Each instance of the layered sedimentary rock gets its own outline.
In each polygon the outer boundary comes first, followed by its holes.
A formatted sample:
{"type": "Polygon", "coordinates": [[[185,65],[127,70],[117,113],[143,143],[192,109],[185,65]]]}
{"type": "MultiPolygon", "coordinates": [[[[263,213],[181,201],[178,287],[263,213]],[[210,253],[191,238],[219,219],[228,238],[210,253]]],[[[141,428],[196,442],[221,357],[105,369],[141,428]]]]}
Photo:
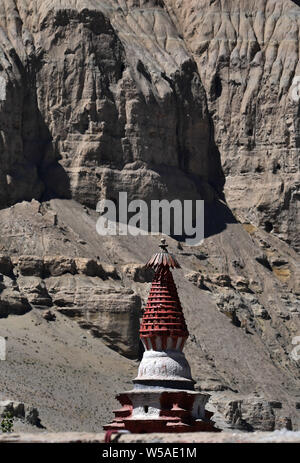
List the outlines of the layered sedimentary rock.
{"type": "Polygon", "coordinates": [[[126,356],[133,358],[138,357],[139,347],[138,329],[141,304],[140,298],[131,288],[125,288],[114,281],[120,279],[114,266],[102,264],[92,259],[84,258],[73,258],[61,256],[43,256],[21,255],[11,259],[6,255],[0,255],[0,262],[5,263],[5,267],[0,267],[4,275],[0,275],[0,318],[6,317],[10,315],[22,315],[33,309],[43,310],[46,319],[55,320],[55,310],[66,315],[79,323],[82,328],[89,330],[92,335],[100,338],[110,347],[126,356]],[[52,311],[46,310],[52,307],[52,311]]]}
{"type": "Polygon", "coordinates": [[[267,231],[273,231],[297,249],[299,245],[295,223],[299,220],[299,132],[298,105],[291,97],[293,78],[299,74],[299,8],[292,0],[210,1],[156,0],[136,1],[68,1],[4,0],[0,7],[1,51],[0,91],[1,205],[5,206],[26,199],[56,196],[74,198],[94,208],[100,196],[117,199],[117,190],[127,191],[131,197],[193,197],[199,195],[207,200],[222,192],[223,177],[219,161],[219,149],[226,179],[226,198],[241,220],[265,227],[267,231]]]}
{"type": "Polygon", "coordinates": [[[72,197],[94,208],[101,196],[116,199],[119,190],[127,192],[131,198],[195,197],[200,194],[210,200],[224,184],[217,151],[214,147],[205,94],[195,62],[190,56],[183,41],[161,3],[155,1],[143,2],[87,1],[49,2],[5,0],[0,8],[0,22],[2,37],[1,77],[2,87],[1,116],[2,123],[1,138],[3,157],[1,165],[1,207],[24,199],[52,197],[72,197]]]}
{"type": "MultiPolygon", "coordinates": [[[[54,429],[95,429],[111,419],[111,410],[118,406],[110,400],[114,394],[129,387],[129,381],[136,373],[137,365],[123,356],[138,358],[138,319],[146,302],[153,276],[142,268],[146,255],[157,249],[158,237],[145,236],[101,237],[96,232],[97,213],[69,200],[53,200],[46,203],[24,202],[0,211],[0,241],[1,245],[0,272],[4,274],[1,289],[14,282],[17,294],[28,302],[26,315],[15,316],[14,303],[9,302],[1,324],[0,336],[7,336],[8,356],[2,367],[3,376],[0,380],[3,399],[13,399],[28,402],[40,410],[43,425],[54,429]],[[87,399],[93,412],[86,415],[87,399]],[[72,378],[70,400],[68,395],[70,378],[72,378]],[[117,349],[121,356],[104,345],[117,349]],[[32,390],[44,392],[32,395],[32,390]],[[69,355],[65,359],[66,346],[69,355]]],[[[299,352],[299,343],[293,344],[300,331],[299,314],[300,302],[298,256],[290,247],[266,231],[230,222],[222,232],[211,236],[199,247],[189,247],[168,239],[171,252],[176,254],[182,268],[181,279],[175,281],[184,301],[183,308],[190,333],[186,348],[186,355],[200,390],[211,395],[212,411],[218,415],[218,427],[234,429],[266,429],[284,427],[283,420],[291,419],[294,430],[299,428],[299,361],[291,354],[299,352]],[[275,402],[281,402],[281,408],[275,407],[275,402]]]]}
{"type": "Polygon", "coordinates": [[[206,0],[165,0],[166,7],[185,41],[187,48],[196,61],[202,82],[205,87],[210,115],[213,121],[216,143],[220,151],[226,180],[225,190],[227,201],[241,220],[264,227],[268,232],[272,231],[291,244],[294,248],[299,249],[299,238],[298,227],[300,222],[299,201],[299,122],[298,101],[292,99],[293,79],[300,75],[299,48],[300,12],[298,3],[290,0],[218,0],[214,1],[206,0]]]}
{"type": "Polygon", "coordinates": [[[206,238],[202,248],[180,246],[176,249],[186,277],[181,290],[186,301],[184,310],[192,334],[186,350],[200,389],[216,395],[217,408],[225,427],[263,429],[277,426],[291,418],[294,429],[299,425],[299,362],[292,354],[299,331],[299,258],[292,248],[299,249],[298,187],[299,129],[298,105],[290,98],[293,78],[299,74],[299,8],[294,1],[122,0],[2,0],[0,6],[0,295],[1,336],[7,336],[13,351],[4,364],[1,388],[5,397],[33,403],[43,414],[42,422],[57,429],[99,429],[99,424],[109,420],[108,394],[99,391],[123,390],[133,363],[108,349],[104,343],[129,357],[138,357],[138,318],[152,278],[142,267],[145,255],[156,245],[151,237],[99,237],[94,226],[98,217],[93,210],[101,197],[117,200],[118,191],[128,191],[129,199],[184,198],[225,199],[245,227],[238,223],[224,203],[207,207],[206,238]],[[85,367],[89,360],[94,365],[97,382],[85,367]],[[109,359],[107,363],[94,359],[92,352],[109,359]],[[76,336],[86,342],[77,352],[76,336]],[[282,409],[274,413],[273,401],[282,403],[282,409]],[[246,399],[258,396],[256,408],[246,399]],[[93,414],[86,416],[86,409],[93,402],[93,414]],[[66,345],[70,346],[69,357],[63,358],[66,345]],[[79,330],[74,318],[88,331],[79,330]],[[110,378],[111,361],[116,373],[110,378]],[[44,339],[43,349],[36,347],[44,339]],[[87,388],[80,378],[87,378],[87,388]]]}

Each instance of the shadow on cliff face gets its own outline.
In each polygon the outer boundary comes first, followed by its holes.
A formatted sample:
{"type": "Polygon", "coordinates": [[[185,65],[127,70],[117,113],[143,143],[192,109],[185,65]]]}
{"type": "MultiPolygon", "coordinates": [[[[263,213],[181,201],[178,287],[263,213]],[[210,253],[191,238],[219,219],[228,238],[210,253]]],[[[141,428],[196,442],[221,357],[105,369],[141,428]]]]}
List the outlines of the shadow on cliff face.
{"type": "Polygon", "coordinates": [[[56,198],[67,199],[71,199],[70,181],[66,172],[59,163],[61,156],[56,148],[53,138],[43,114],[40,109],[37,94],[38,85],[37,82],[37,72],[42,66],[42,60],[36,56],[29,63],[27,69],[23,71],[23,78],[27,88],[26,89],[23,105],[23,127],[22,131],[23,145],[23,155],[27,162],[35,164],[38,178],[42,185],[40,196],[33,196],[36,200],[44,201],[56,198]]]}
{"type": "Polygon", "coordinates": [[[36,198],[41,201],[47,201],[54,198],[71,199],[70,180],[65,170],[59,163],[60,156],[57,152],[53,143],[53,138],[43,117],[36,102],[35,112],[36,111],[37,130],[38,136],[34,139],[27,141],[24,145],[24,155],[26,158],[26,152],[36,153],[35,161],[39,180],[43,183],[43,191],[40,197],[36,198]]]}
{"type": "Polygon", "coordinates": [[[73,199],[94,209],[101,196],[117,201],[119,190],[127,191],[130,199],[138,198],[148,201],[155,199],[201,199],[206,201],[206,237],[221,232],[233,218],[223,204],[217,201],[224,198],[223,189],[225,179],[221,164],[220,154],[215,142],[213,121],[208,111],[205,91],[195,61],[187,56],[174,72],[164,72],[170,69],[160,62],[161,70],[159,81],[164,91],[161,98],[156,98],[157,92],[147,66],[137,52],[136,60],[127,66],[126,51],[117,33],[103,13],[86,10],[81,15],[76,10],[59,12],[54,18],[51,14],[43,25],[43,34],[55,34],[50,57],[45,50],[30,58],[26,68],[19,62],[23,88],[21,96],[22,126],[20,136],[23,147],[19,154],[20,162],[14,164],[13,181],[10,185],[10,204],[34,198],[43,201],[56,198],[73,199]],[[127,124],[117,107],[130,103],[134,127],[127,133],[127,124]],[[69,79],[63,77],[66,70],[58,67],[52,56],[59,56],[64,50],[64,60],[70,60],[69,79]],[[58,99],[48,97],[54,82],[60,82],[58,99]],[[122,86],[122,78],[124,86],[121,97],[111,92],[111,83],[122,86]],[[93,72],[85,64],[84,59],[97,50],[92,66],[93,72]],[[67,45],[64,34],[67,23],[71,30],[67,45]],[[125,79],[121,68],[126,66],[132,70],[125,79]],[[87,47],[76,47],[78,37],[87,47]],[[87,134],[90,119],[92,129],[87,134]],[[73,90],[78,85],[75,99],[73,90]],[[78,70],[75,76],[71,73],[74,69],[78,70]],[[94,79],[95,71],[100,78],[94,79]],[[97,104],[101,110],[96,111],[97,104]]]}
{"type": "Polygon", "coordinates": [[[227,224],[238,223],[232,212],[226,204],[224,191],[225,179],[225,175],[222,166],[220,152],[215,142],[215,132],[213,120],[209,115],[210,129],[211,129],[210,136],[210,148],[215,161],[213,165],[214,166],[214,170],[210,172],[210,184],[216,193],[217,199],[210,202],[205,202],[204,215],[204,237],[206,238],[220,233],[227,228],[227,224]]]}
{"type": "Polygon", "coordinates": [[[41,161],[38,165],[38,174],[45,187],[45,189],[40,199],[42,201],[47,201],[55,198],[66,199],[71,199],[72,195],[71,193],[69,176],[59,162],[61,158],[54,145],[52,136],[39,110],[38,111],[39,125],[41,133],[41,137],[40,142],[42,145],[41,149],[42,155],[41,161]]]}
{"type": "Polygon", "coordinates": [[[219,200],[217,200],[210,203],[205,202],[204,217],[204,237],[207,238],[214,235],[221,233],[227,226],[227,224],[238,223],[238,222],[227,205],[219,200]]]}
{"type": "MultiPolygon", "coordinates": [[[[232,212],[228,206],[221,200],[218,199],[210,202],[206,201],[204,203],[204,238],[208,238],[214,235],[221,233],[226,229],[228,224],[238,223],[232,212]]],[[[194,237],[185,235],[180,236],[176,235],[170,235],[175,239],[180,242],[186,242],[187,238],[190,239],[194,237]]]]}
{"type": "Polygon", "coordinates": [[[1,101],[0,116],[0,124],[3,124],[4,129],[0,135],[0,208],[9,207],[16,203],[36,199],[40,201],[56,197],[65,198],[71,198],[69,178],[59,162],[60,157],[53,144],[53,138],[39,109],[37,94],[36,71],[36,62],[34,61],[23,64],[15,51],[13,57],[15,65],[18,71],[7,80],[5,98],[1,101]]]}
{"type": "Polygon", "coordinates": [[[201,240],[220,233],[225,230],[228,224],[238,223],[225,201],[224,188],[225,178],[221,163],[220,154],[214,140],[214,129],[212,120],[210,120],[209,154],[211,161],[208,169],[201,175],[192,172],[187,168],[180,168],[163,164],[144,164],[148,168],[127,169],[127,191],[120,191],[121,181],[116,181],[116,173],[110,173],[103,183],[107,194],[104,199],[108,200],[106,207],[102,204],[97,211],[111,222],[112,227],[118,227],[118,224],[132,227],[136,229],[134,233],[139,234],[163,233],[180,242],[185,242],[193,246],[200,244],[201,240]],[[204,208],[196,202],[204,200],[204,208]],[[126,198],[120,197],[125,193],[126,198]]]}

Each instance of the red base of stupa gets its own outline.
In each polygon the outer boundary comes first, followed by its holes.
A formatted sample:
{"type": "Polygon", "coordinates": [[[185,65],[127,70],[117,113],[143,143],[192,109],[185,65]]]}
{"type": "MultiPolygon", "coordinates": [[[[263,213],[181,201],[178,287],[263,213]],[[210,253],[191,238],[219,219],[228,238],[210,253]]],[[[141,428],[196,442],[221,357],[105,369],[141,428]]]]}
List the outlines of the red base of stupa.
{"type": "Polygon", "coordinates": [[[140,419],[140,420],[131,418],[125,419],[116,419],[110,424],[104,426],[104,430],[127,430],[133,433],[171,433],[194,432],[219,432],[220,430],[214,427],[214,423],[208,419],[207,421],[199,420],[195,420],[189,424],[185,423],[178,417],[162,417],[158,419],[140,419]]]}
{"type": "MultiPolygon", "coordinates": [[[[201,432],[219,432],[220,430],[214,427],[214,422],[210,420],[213,414],[205,409],[205,414],[203,419],[196,419],[192,417],[191,410],[189,406],[186,393],[183,396],[184,401],[180,407],[178,403],[174,403],[170,409],[161,408],[159,416],[151,417],[145,417],[133,416],[133,406],[127,394],[121,394],[117,397],[123,407],[114,411],[115,417],[114,421],[110,424],[104,426],[104,430],[127,430],[133,433],[152,433],[156,432],[163,433],[201,432]]],[[[163,393],[163,397],[171,396],[180,398],[181,394],[169,394],[163,393]]]]}

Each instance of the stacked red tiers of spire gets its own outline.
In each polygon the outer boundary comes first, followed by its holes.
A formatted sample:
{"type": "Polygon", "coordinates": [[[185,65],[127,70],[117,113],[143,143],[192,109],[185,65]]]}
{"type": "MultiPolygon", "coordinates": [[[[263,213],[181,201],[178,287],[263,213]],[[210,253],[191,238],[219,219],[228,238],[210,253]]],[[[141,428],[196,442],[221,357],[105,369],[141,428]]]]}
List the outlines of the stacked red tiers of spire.
{"type": "Polygon", "coordinates": [[[140,335],[147,348],[151,348],[155,349],[157,347],[156,338],[158,336],[162,338],[162,342],[161,346],[162,350],[168,348],[173,349],[178,348],[181,350],[185,341],[189,335],[183,314],[181,305],[173,278],[168,265],[161,265],[156,271],[152,284],[146,308],[143,317],[140,330],[140,335]],[[180,345],[176,345],[179,338],[181,338],[180,345]],[[170,338],[169,344],[167,347],[168,338],[170,338]]]}
{"type": "Polygon", "coordinates": [[[185,342],[189,335],[177,291],[170,268],[181,268],[174,255],[168,253],[166,241],[163,239],[160,246],[162,251],[152,256],[145,267],[151,267],[155,270],[155,274],[140,328],[140,336],[145,345],[146,349],[160,350],[171,349],[182,350],[185,342]]]}

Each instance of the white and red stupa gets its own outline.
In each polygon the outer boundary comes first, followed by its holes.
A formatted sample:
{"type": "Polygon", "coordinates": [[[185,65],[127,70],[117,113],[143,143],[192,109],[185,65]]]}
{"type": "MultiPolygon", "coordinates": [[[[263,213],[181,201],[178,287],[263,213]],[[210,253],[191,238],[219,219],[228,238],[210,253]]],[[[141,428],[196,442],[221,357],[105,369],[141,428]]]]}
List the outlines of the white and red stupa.
{"type": "Polygon", "coordinates": [[[212,413],[205,410],[205,406],[209,398],[209,394],[199,393],[194,390],[195,381],[191,378],[191,370],[183,352],[184,344],[189,335],[175,284],[170,268],[181,268],[176,259],[168,252],[165,240],[161,240],[161,251],[150,258],[146,266],[155,269],[155,274],[140,328],[140,336],[145,349],[139,368],[137,377],[133,380],[134,386],[133,390],[118,394],[116,397],[123,407],[114,411],[115,419],[111,424],[103,426],[105,430],[127,430],[134,433],[211,431],[218,431],[210,419],[212,413]]]}

